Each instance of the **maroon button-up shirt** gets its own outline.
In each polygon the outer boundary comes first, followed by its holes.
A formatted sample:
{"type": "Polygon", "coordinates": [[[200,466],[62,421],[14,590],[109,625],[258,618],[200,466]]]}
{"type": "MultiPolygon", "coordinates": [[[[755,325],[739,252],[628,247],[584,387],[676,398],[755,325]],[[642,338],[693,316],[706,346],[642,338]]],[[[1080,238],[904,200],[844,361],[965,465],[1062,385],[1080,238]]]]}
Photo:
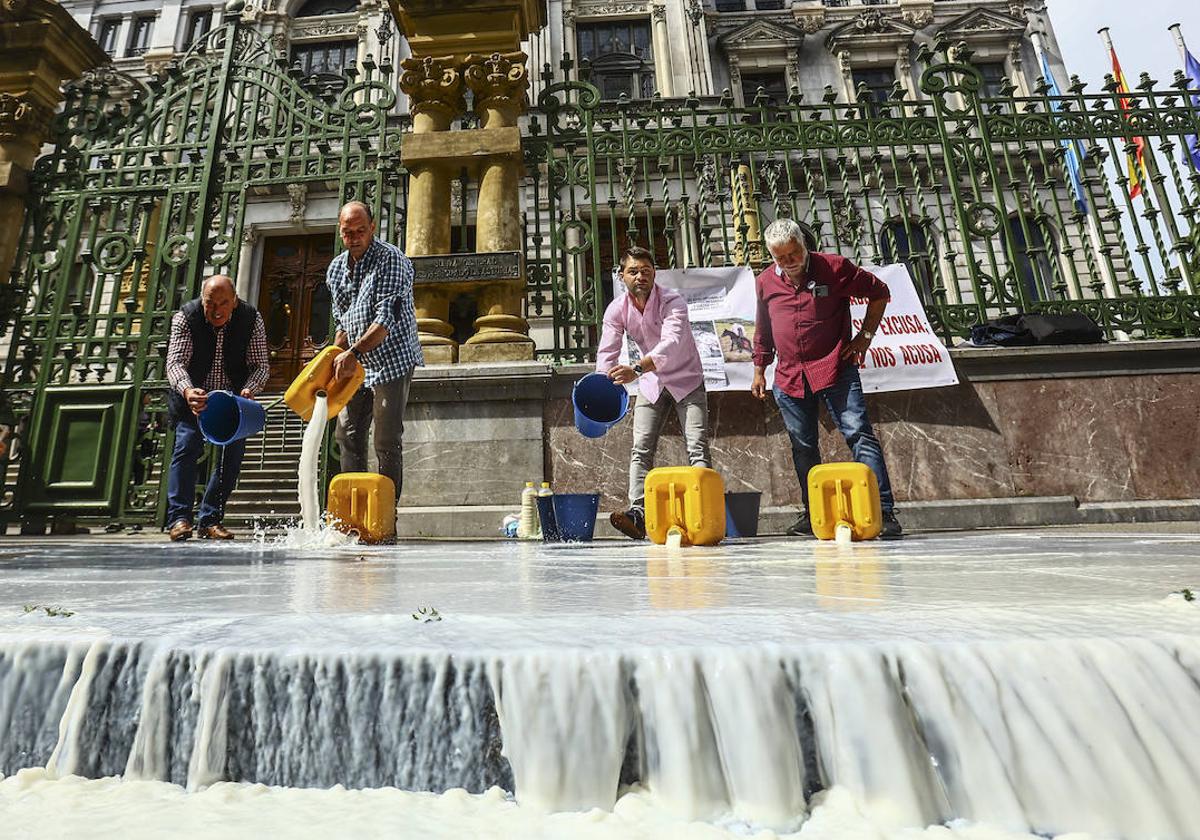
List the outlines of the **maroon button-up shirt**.
{"type": "Polygon", "coordinates": [[[798,287],[793,285],[775,264],[767,268],[756,279],[757,311],[753,361],[756,366],[765,368],[778,357],[774,381],[784,393],[797,398],[806,397],[805,381],[812,391],[821,391],[835,384],[842,362],[840,355],[850,338],[850,298],[891,299],[886,283],[839,255],[810,252],[805,277],[798,287]]]}

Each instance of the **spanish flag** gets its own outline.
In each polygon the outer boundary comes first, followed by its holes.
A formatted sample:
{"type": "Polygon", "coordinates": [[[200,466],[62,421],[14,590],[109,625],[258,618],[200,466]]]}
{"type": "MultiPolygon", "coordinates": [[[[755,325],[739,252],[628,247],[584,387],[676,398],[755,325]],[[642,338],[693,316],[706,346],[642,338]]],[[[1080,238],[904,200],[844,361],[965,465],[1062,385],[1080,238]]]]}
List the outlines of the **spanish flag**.
{"type": "MultiPolygon", "coordinates": [[[[1135,137],[1132,141],[1137,150],[1133,154],[1127,154],[1130,198],[1135,198],[1141,194],[1146,177],[1144,157],[1145,137],[1135,137]]],[[[1110,46],[1109,50],[1112,64],[1112,73],[1117,85],[1117,90],[1119,105],[1127,120],[1130,109],[1130,90],[1114,49],[1110,46]]]]}

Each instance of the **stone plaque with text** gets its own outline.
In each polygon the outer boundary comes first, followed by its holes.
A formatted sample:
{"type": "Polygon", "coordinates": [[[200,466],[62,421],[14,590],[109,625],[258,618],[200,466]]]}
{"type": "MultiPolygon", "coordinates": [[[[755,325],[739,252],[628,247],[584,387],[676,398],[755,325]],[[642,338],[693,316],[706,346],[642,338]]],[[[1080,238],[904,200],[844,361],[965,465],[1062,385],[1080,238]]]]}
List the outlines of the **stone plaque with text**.
{"type": "Polygon", "coordinates": [[[409,257],[413,262],[416,284],[433,284],[517,280],[522,279],[520,251],[457,254],[409,257]]]}

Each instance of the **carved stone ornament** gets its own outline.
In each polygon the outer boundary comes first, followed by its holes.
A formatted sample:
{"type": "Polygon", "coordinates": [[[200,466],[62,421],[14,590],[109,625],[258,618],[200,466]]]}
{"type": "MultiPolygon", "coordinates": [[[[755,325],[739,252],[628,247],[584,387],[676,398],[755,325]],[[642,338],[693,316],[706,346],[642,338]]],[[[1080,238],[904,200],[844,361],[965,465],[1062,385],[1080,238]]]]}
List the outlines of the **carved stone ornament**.
{"type": "Polygon", "coordinates": [[[663,5],[659,5],[655,4],[650,6],[650,11],[652,20],[657,23],[666,21],[666,7],[663,5]]]}
{"type": "Polygon", "coordinates": [[[810,35],[815,33],[824,27],[825,23],[825,19],[823,11],[819,14],[813,14],[798,16],[797,23],[805,33],[810,35]]]}
{"type": "Polygon", "coordinates": [[[11,140],[26,136],[31,136],[41,143],[48,131],[51,115],[48,110],[27,102],[8,93],[0,93],[0,140],[11,140]]]}
{"type": "Polygon", "coordinates": [[[907,11],[903,13],[902,17],[908,24],[916,28],[921,28],[929,25],[934,21],[934,16],[932,10],[921,10],[919,11],[907,11]]]}
{"type": "Polygon", "coordinates": [[[875,10],[869,10],[861,13],[854,18],[854,28],[856,32],[865,34],[870,33],[881,33],[888,30],[888,25],[887,18],[882,12],[875,10]]]}
{"type": "Polygon", "coordinates": [[[291,206],[290,220],[295,225],[299,226],[303,224],[306,213],[307,195],[307,184],[303,183],[293,183],[286,186],[291,206]]]}
{"type": "Polygon", "coordinates": [[[578,10],[579,15],[590,18],[613,15],[646,14],[649,10],[645,2],[626,3],[614,2],[593,3],[582,4],[578,10]]]}
{"type": "Polygon", "coordinates": [[[466,61],[464,73],[465,82],[474,93],[477,107],[494,107],[508,105],[523,106],[529,81],[526,65],[526,56],[523,52],[507,53],[493,53],[489,57],[471,56],[466,61]]]}
{"type": "Polygon", "coordinates": [[[318,37],[354,35],[357,31],[358,23],[355,19],[335,21],[317,19],[312,23],[298,21],[292,24],[292,39],[318,37]]]}
{"type": "Polygon", "coordinates": [[[419,58],[413,57],[404,59],[401,64],[402,70],[400,85],[402,91],[410,97],[412,114],[441,112],[453,117],[464,109],[462,77],[450,57],[438,58],[429,57],[419,58]]]}

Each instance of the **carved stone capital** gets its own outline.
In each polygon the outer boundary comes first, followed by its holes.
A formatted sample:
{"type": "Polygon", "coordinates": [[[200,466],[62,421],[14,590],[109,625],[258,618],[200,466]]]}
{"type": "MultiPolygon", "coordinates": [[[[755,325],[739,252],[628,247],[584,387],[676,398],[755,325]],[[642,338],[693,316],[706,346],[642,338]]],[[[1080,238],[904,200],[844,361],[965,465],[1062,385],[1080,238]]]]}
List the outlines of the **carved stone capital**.
{"type": "Polygon", "coordinates": [[[0,93],[0,141],[8,141],[20,138],[28,138],[39,144],[46,139],[52,114],[50,110],[42,106],[30,103],[19,97],[6,93],[0,93]]]}
{"type": "Polygon", "coordinates": [[[491,108],[510,108],[523,109],[525,102],[525,95],[529,82],[525,53],[520,52],[506,54],[494,53],[487,57],[475,55],[469,56],[465,63],[464,75],[465,81],[474,94],[477,110],[491,108]]]}
{"type": "Polygon", "coordinates": [[[655,4],[650,6],[650,12],[653,23],[666,23],[666,6],[655,4]]]}
{"type": "Polygon", "coordinates": [[[401,90],[410,97],[410,110],[413,115],[425,114],[450,120],[465,109],[462,76],[449,57],[438,58],[430,57],[419,58],[411,57],[401,61],[402,73],[400,79],[401,90]]]}

